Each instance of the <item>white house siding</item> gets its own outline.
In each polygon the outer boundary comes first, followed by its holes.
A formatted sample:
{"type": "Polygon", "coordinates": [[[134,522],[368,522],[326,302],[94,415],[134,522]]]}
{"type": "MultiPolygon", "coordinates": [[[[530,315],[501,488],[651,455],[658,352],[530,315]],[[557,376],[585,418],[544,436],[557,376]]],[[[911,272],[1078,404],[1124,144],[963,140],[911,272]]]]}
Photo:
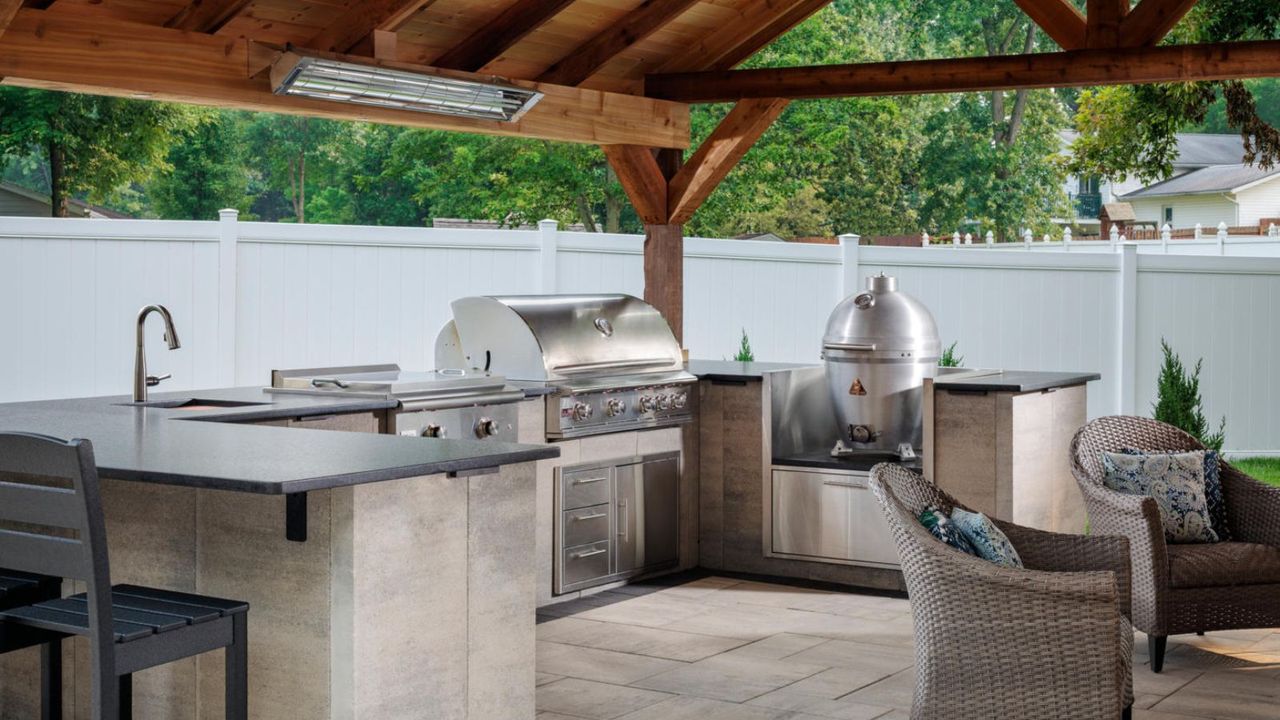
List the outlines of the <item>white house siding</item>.
{"type": "Polygon", "coordinates": [[[1220,193],[1211,195],[1178,195],[1135,198],[1130,200],[1139,223],[1164,224],[1163,208],[1169,206],[1173,207],[1173,219],[1172,226],[1176,228],[1189,228],[1199,224],[1207,228],[1216,228],[1219,223],[1225,222],[1230,226],[1240,225],[1237,205],[1220,193]]]}
{"type": "Polygon", "coordinates": [[[1239,204],[1239,225],[1257,225],[1261,219],[1280,217],[1280,177],[1276,177],[1253,187],[1240,191],[1237,196],[1239,204]]]}

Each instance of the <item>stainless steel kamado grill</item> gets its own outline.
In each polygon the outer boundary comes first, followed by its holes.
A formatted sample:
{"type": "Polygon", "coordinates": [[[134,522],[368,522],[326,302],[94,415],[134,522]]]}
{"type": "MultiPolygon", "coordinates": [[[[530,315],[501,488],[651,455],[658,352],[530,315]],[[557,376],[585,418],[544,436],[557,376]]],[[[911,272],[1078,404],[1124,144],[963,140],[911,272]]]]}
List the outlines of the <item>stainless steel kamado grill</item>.
{"type": "Polygon", "coordinates": [[[683,369],[682,351],[667,323],[653,307],[630,295],[546,295],[542,296],[489,296],[461,298],[452,303],[454,319],[443,328],[436,343],[436,365],[481,368],[504,376],[511,382],[543,387],[551,391],[546,405],[546,435],[551,440],[688,423],[692,416],[689,394],[696,378],[683,369]]]}
{"type": "Polygon", "coordinates": [[[856,451],[889,452],[918,448],[922,445],[923,381],[936,375],[941,343],[934,319],[925,306],[907,294],[898,291],[896,278],[882,274],[867,279],[867,290],[844,299],[831,313],[823,340],[823,354],[827,382],[841,430],[841,443],[856,451]]]}

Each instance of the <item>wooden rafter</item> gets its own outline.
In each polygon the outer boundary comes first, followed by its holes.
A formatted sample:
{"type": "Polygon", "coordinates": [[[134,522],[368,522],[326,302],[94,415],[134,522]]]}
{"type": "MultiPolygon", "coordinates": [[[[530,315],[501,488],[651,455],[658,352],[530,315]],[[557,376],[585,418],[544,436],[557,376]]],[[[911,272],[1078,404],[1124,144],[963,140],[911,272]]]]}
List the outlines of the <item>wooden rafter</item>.
{"type": "Polygon", "coordinates": [[[216,32],[241,13],[251,0],[194,0],[166,22],[165,26],[174,29],[206,33],[216,32]]]}
{"type": "Polygon", "coordinates": [[[576,48],[540,76],[539,81],[571,86],[581,83],[619,54],[631,46],[647,37],[693,5],[698,0],[645,0],[642,4],[605,30],[576,48]]]}
{"type": "Polygon", "coordinates": [[[1198,81],[1280,76],[1280,40],[1074,51],[1042,54],[803,67],[680,73],[647,76],[646,95],[690,103],[728,102],[748,98],[786,97],[791,99],[808,98],[942,93],[1013,89],[1198,81]]]}
{"type": "Polygon", "coordinates": [[[828,4],[831,0],[762,0],[745,5],[740,10],[740,15],[731,22],[686,47],[683,51],[667,59],[656,69],[659,73],[730,69],[749,57],[771,41],[828,4]]]}
{"type": "Polygon", "coordinates": [[[1015,0],[1016,4],[1051,38],[1064,50],[1075,50],[1085,47],[1087,22],[1085,16],[1068,0],[1015,0]]]}
{"type": "Polygon", "coordinates": [[[1122,24],[1120,36],[1121,44],[1132,47],[1156,44],[1162,40],[1199,0],[1143,0],[1132,9],[1122,24]]]}
{"type": "Polygon", "coordinates": [[[574,0],[517,0],[494,19],[433,61],[436,66],[472,71],[479,70],[567,7],[574,0]]]}
{"type": "MultiPolygon", "coordinates": [[[[481,120],[341,103],[273,94],[269,79],[261,73],[251,77],[249,67],[263,68],[262,61],[251,62],[249,40],[198,34],[121,21],[102,23],[73,11],[63,12],[21,9],[0,42],[0,77],[12,84],[330,118],[594,144],[629,143],[658,147],[684,147],[688,145],[688,108],[682,105],[627,95],[508,79],[509,83],[541,91],[545,96],[517,122],[481,120]]],[[[443,74],[482,81],[494,78],[409,64],[349,58],[410,71],[443,74]]]]}
{"type": "Polygon", "coordinates": [[[604,145],[602,149],[639,217],[646,224],[667,225],[667,182],[651,148],[634,145],[604,145]]]}
{"type": "Polygon", "coordinates": [[[670,181],[667,192],[668,222],[681,225],[687,221],[760,137],[786,108],[790,101],[784,99],[769,98],[739,101],[670,181]]]}
{"type": "Polygon", "coordinates": [[[1098,49],[1116,47],[1120,45],[1121,26],[1128,13],[1130,0],[1087,0],[1087,12],[1086,47],[1098,49]]]}
{"type": "Polygon", "coordinates": [[[23,0],[0,0],[0,36],[3,36],[5,32],[16,16],[23,4],[23,0]]]}
{"type": "Polygon", "coordinates": [[[370,41],[374,30],[396,31],[410,18],[433,0],[366,0],[353,4],[334,21],[314,36],[304,47],[323,51],[345,53],[363,42],[370,41]]]}

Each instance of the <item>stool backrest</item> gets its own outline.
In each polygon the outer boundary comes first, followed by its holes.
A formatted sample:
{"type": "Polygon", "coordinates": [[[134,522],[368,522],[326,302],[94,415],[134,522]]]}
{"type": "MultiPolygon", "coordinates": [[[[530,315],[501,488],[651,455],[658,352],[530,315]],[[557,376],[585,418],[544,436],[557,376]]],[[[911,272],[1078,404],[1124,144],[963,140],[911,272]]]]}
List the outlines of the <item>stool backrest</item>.
{"type": "Polygon", "coordinates": [[[65,440],[31,433],[0,432],[0,567],[83,581],[87,590],[89,639],[93,656],[93,718],[115,718],[118,704],[108,554],[98,476],[91,443],[83,439],[65,440]]]}

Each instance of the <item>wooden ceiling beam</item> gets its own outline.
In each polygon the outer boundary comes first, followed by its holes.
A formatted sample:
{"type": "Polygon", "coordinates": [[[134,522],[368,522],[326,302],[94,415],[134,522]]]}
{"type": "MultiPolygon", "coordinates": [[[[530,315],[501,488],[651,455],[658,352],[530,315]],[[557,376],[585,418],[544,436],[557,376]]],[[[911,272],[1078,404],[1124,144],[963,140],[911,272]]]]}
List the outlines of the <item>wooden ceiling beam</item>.
{"type": "Polygon", "coordinates": [[[500,56],[526,36],[549,21],[570,4],[574,0],[517,0],[491,21],[436,59],[433,64],[443,67],[472,71],[477,71],[500,56]]]}
{"type": "Polygon", "coordinates": [[[1120,45],[1121,26],[1129,11],[1130,0],[1087,0],[1086,30],[1085,47],[1097,49],[1116,47],[1120,45]]]}
{"type": "Polygon", "coordinates": [[[670,224],[682,224],[688,221],[696,211],[789,104],[789,100],[773,98],[743,100],[737,103],[711,134],[684,164],[671,180],[667,192],[668,216],[670,224]]]}
{"type": "Polygon", "coordinates": [[[193,0],[165,23],[165,27],[180,30],[205,33],[215,33],[242,12],[252,0],[193,0]]]}
{"type": "Polygon", "coordinates": [[[822,66],[697,72],[651,75],[646,78],[647,96],[691,103],[729,102],[748,98],[811,98],[946,93],[995,90],[1183,82],[1280,76],[1280,41],[1260,41],[1072,51],[1055,53],[822,66]]]}
{"type": "Polygon", "coordinates": [[[602,149],[637,214],[645,225],[668,225],[667,199],[668,195],[668,182],[651,148],[634,145],[603,145],[602,149]]]}
{"type": "Polygon", "coordinates": [[[1135,47],[1158,44],[1195,5],[1199,0],[1144,0],[1133,8],[1123,22],[1120,31],[1120,43],[1125,46],[1135,47]]]}
{"type": "Polygon", "coordinates": [[[1086,17],[1068,0],[1015,0],[1016,4],[1052,39],[1064,50],[1074,50],[1084,48],[1086,43],[1087,25],[1086,17]]]}
{"type": "Polygon", "coordinates": [[[23,4],[23,0],[0,0],[0,36],[3,36],[5,32],[13,21],[23,4]]]}
{"type": "Polygon", "coordinates": [[[571,86],[580,84],[615,57],[636,43],[646,38],[696,3],[698,0],[646,0],[640,5],[605,30],[576,48],[540,76],[539,81],[571,86]]]}
{"type": "MultiPolygon", "coordinates": [[[[104,22],[73,11],[53,11],[20,10],[0,42],[0,76],[9,84],[347,120],[363,121],[466,132],[595,144],[636,144],[657,147],[688,147],[689,123],[688,106],[635,96],[515,80],[505,81],[542,92],[545,96],[516,122],[473,119],[357,105],[274,94],[265,72],[251,75],[250,68],[264,68],[261,57],[251,65],[250,47],[263,47],[244,39],[191,33],[123,21],[104,22]]],[[[495,78],[404,63],[348,58],[354,61],[412,71],[483,81],[495,78]]]]}
{"type": "Polygon", "coordinates": [[[732,59],[750,55],[760,48],[760,36],[766,26],[782,27],[775,35],[780,35],[793,25],[778,19],[787,14],[808,16],[830,2],[830,0],[761,0],[743,5],[736,17],[663,61],[653,72],[663,73],[728,69],[737,65],[732,59]],[[747,47],[755,48],[748,53],[747,47]]]}
{"type": "Polygon", "coordinates": [[[832,0],[801,0],[752,32],[746,33],[739,42],[705,68],[710,70],[719,69],[731,69],[746,61],[775,40],[829,4],[832,0]]]}
{"type": "Polygon", "coordinates": [[[347,53],[363,42],[368,42],[376,29],[393,32],[434,0],[366,0],[353,3],[340,16],[302,46],[326,52],[347,53]]]}

